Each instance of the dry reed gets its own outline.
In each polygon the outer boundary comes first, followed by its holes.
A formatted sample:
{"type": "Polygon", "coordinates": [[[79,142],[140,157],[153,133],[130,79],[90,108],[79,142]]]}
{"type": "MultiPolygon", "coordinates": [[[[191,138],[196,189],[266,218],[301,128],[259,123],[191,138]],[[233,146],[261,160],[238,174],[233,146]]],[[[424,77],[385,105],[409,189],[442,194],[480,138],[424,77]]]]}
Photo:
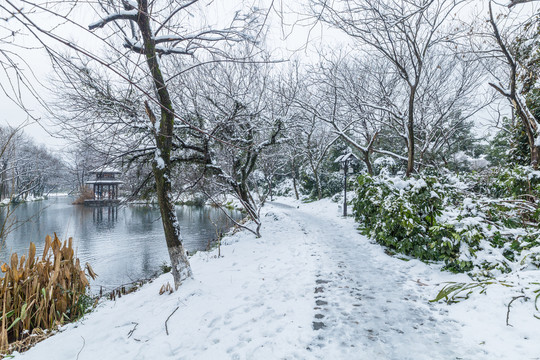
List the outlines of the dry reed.
{"type": "Polygon", "coordinates": [[[94,191],[87,186],[85,185],[80,188],[80,194],[78,198],[71,204],[76,205],[80,205],[84,204],[85,200],[89,200],[94,198],[94,191]]]}
{"type": "Polygon", "coordinates": [[[43,338],[47,331],[63,324],[80,318],[88,309],[91,304],[91,300],[87,295],[89,284],[86,271],[91,278],[96,276],[89,264],[85,265],[86,272],[81,267],[79,259],[74,257],[74,251],[72,245],[72,237],[62,243],[55,234],[54,241],[50,236],[46,236],[42,259],[36,258],[36,248],[34,243],[30,244],[28,256],[22,255],[20,259],[16,253],[11,254],[10,264],[4,263],[1,267],[4,276],[0,281],[0,300],[1,312],[0,335],[0,353],[8,353],[23,346],[27,343],[33,343],[32,338],[43,338]]]}

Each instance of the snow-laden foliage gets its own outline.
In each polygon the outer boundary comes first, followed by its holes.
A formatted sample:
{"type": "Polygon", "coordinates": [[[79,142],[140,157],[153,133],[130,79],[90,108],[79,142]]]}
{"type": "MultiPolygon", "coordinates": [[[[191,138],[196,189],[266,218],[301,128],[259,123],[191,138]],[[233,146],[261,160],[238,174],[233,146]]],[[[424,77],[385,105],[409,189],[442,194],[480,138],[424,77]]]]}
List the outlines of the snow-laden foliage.
{"type": "Polygon", "coordinates": [[[532,196],[523,185],[536,177],[536,172],[520,167],[514,170],[503,172],[478,184],[465,177],[460,178],[449,174],[437,177],[419,176],[405,180],[384,175],[373,177],[364,174],[358,178],[357,198],[354,202],[355,214],[363,232],[391,250],[418,258],[425,261],[443,261],[446,269],[455,272],[467,272],[475,278],[484,278],[519,270],[540,268],[540,242],[536,229],[538,214],[533,203],[521,199],[522,195],[532,196]],[[494,194],[500,198],[489,197],[485,194],[494,194]]]}
{"type": "Polygon", "coordinates": [[[474,184],[473,189],[474,191],[487,196],[499,198],[519,198],[532,200],[540,195],[540,171],[534,169],[529,166],[523,166],[517,165],[513,167],[498,167],[486,169],[480,173],[468,175],[467,181],[474,184]]]}

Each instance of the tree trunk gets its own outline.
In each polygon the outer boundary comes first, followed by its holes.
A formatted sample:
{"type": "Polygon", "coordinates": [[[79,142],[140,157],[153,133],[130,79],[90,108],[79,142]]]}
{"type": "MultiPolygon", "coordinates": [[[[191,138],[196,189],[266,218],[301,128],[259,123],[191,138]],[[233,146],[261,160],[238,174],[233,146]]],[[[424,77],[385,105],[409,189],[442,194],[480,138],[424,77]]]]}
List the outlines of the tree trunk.
{"type": "Polygon", "coordinates": [[[517,100],[514,95],[514,97],[511,101],[513,106],[525,129],[527,137],[530,150],[531,165],[536,171],[539,166],[539,150],[536,144],[535,131],[532,124],[536,120],[530,119],[527,115],[526,110],[523,109],[521,104],[517,100]]]}
{"type": "Polygon", "coordinates": [[[531,164],[533,168],[533,169],[538,170],[539,164],[539,150],[538,146],[534,145],[533,145],[531,149],[531,164]]]}
{"type": "Polygon", "coordinates": [[[316,183],[317,191],[318,200],[321,200],[322,198],[322,191],[319,177],[318,172],[314,170],[314,174],[316,183]]]}
{"type": "Polygon", "coordinates": [[[530,151],[531,167],[532,165],[533,169],[537,170],[539,165],[539,151],[538,147],[535,143],[535,139],[534,134],[531,128],[530,129],[530,124],[526,120],[522,122],[524,124],[528,140],[530,151]]]}
{"type": "Polygon", "coordinates": [[[273,180],[271,177],[270,180],[268,180],[269,191],[270,201],[273,201],[273,191],[272,184],[273,180]]]}
{"type": "Polygon", "coordinates": [[[251,198],[249,194],[249,189],[248,191],[247,186],[245,183],[241,183],[236,187],[236,191],[240,199],[244,204],[243,204],[250,217],[254,220],[257,218],[254,204],[252,204],[251,198]]]}
{"type": "Polygon", "coordinates": [[[318,172],[318,166],[315,166],[313,160],[311,159],[309,159],[309,163],[314,175],[315,179],[315,183],[317,190],[317,194],[318,200],[321,200],[322,198],[322,192],[319,175],[318,172]]]}
{"type": "Polygon", "coordinates": [[[535,141],[534,135],[530,129],[526,126],[525,125],[530,151],[531,166],[536,170],[539,168],[539,148],[535,143],[536,139],[535,141]]]}
{"type": "Polygon", "coordinates": [[[407,134],[408,159],[406,173],[406,177],[409,177],[414,170],[415,143],[414,138],[414,104],[416,92],[416,85],[411,87],[411,91],[409,99],[408,111],[407,134]]]}
{"type": "Polygon", "coordinates": [[[369,151],[365,151],[367,152],[363,152],[364,158],[363,160],[365,164],[369,175],[373,175],[373,171],[371,163],[369,157],[369,151]]]}
{"type": "MultiPolygon", "coordinates": [[[[171,195],[171,184],[170,179],[172,143],[174,124],[174,113],[170,97],[156,57],[155,44],[150,26],[147,0],[139,0],[139,16],[137,23],[140,29],[143,41],[147,64],[151,73],[161,109],[161,113],[159,125],[159,132],[155,133],[156,147],[156,158],[153,163],[153,172],[156,184],[156,189],[167,246],[171,262],[173,276],[176,290],[186,278],[192,276],[191,268],[182,244],[180,236],[180,229],[171,195]]],[[[146,110],[153,127],[156,122],[156,118],[147,102],[145,102],[146,110]]]]}
{"type": "Polygon", "coordinates": [[[299,195],[297,187],[297,182],[296,177],[293,172],[293,187],[295,194],[296,200],[299,200],[299,195]]]}
{"type": "Polygon", "coordinates": [[[192,276],[192,274],[188,259],[180,238],[180,230],[174,205],[170,196],[171,190],[171,184],[167,175],[165,169],[160,169],[157,163],[153,163],[153,170],[156,183],[156,189],[165,236],[168,251],[171,263],[171,267],[175,285],[175,290],[186,279],[192,276]]]}
{"type": "Polygon", "coordinates": [[[4,160],[2,167],[1,183],[0,190],[0,200],[2,200],[6,197],[7,189],[6,173],[8,164],[7,161],[8,160],[4,160]]]}
{"type": "MultiPolygon", "coordinates": [[[[494,36],[510,68],[510,77],[509,92],[505,91],[497,85],[490,83],[489,84],[504,96],[509,99],[515,112],[521,120],[525,128],[530,149],[531,165],[534,169],[538,169],[539,163],[539,150],[536,144],[535,134],[538,130],[534,116],[527,111],[526,104],[519,101],[519,96],[517,90],[517,61],[508,49],[502,38],[494,18],[491,2],[489,2],[489,7],[490,23],[492,27],[494,36]]],[[[528,2],[528,0],[515,0],[511,2],[510,6],[520,3],[528,2]]]]}
{"type": "Polygon", "coordinates": [[[247,211],[248,215],[251,219],[257,226],[255,231],[251,231],[257,236],[255,237],[260,238],[260,232],[261,222],[252,197],[249,192],[247,184],[245,182],[241,182],[234,186],[234,188],[245,210],[247,211]]]}

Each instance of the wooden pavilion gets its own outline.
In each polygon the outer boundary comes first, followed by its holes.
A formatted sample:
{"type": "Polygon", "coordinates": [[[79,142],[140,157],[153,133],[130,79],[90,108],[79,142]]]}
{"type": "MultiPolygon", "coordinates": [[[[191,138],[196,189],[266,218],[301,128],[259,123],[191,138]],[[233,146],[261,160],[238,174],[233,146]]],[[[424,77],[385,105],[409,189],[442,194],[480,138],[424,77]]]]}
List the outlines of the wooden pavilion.
{"type": "Polygon", "coordinates": [[[87,206],[105,206],[116,205],[120,203],[118,196],[118,186],[124,182],[116,178],[121,172],[111,167],[107,167],[103,166],[92,171],[89,173],[95,175],[95,180],[87,181],[85,184],[93,186],[93,192],[94,196],[93,199],[85,200],[84,204],[87,206]]]}

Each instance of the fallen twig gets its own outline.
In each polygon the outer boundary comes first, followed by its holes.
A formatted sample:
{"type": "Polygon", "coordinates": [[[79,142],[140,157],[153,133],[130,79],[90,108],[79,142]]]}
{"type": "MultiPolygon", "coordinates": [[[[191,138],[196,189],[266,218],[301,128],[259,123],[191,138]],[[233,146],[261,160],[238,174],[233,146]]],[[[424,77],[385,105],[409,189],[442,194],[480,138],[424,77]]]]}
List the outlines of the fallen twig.
{"type": "Polygon", "coordinates": [[[131,323],[136,325],[128,332],[128,338],[130,338],[132,336],[138,325],[138,323],[137,322],[133,322],[131,323]]]}
{"type": "Polygon", "coordinates": [[[168,321],[172,316],[179,308],[179,305],[168,317],[165,322],[165,324],[166,334],[169,335],[167,324],[168,321]]]}
{"type": "Polygon", "coordinates": [[[525,298],[525,295],[521,295],[519,296],[513,297],[511,301],[509,302],[507,312],[506,321],[506,325],[509,326],[514,327],[510,324],[509,323],[509,317],[511,304],[516,300],[520,298],[525,298]]]}
{"type": "Polygon", "coordinates": [[[85,346],[85,341],[84,337],[81,336],[81,337],[83,340],[83,344],[77,355],[76,359],[78,360],[79,358],[80,353],[81,353],[85,346]]]}

